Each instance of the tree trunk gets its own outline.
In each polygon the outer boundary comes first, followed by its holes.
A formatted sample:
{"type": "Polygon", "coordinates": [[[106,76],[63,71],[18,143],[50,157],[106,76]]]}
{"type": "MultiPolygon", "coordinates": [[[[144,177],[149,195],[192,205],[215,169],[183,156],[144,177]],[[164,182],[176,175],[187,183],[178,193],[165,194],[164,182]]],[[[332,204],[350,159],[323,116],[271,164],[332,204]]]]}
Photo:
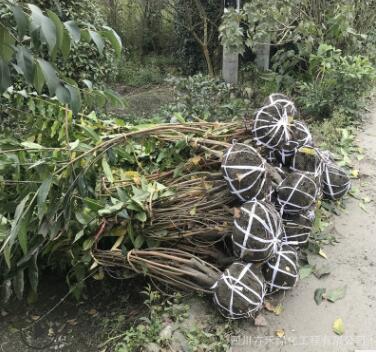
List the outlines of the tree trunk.
{"type": "Polygon", "coordinates": [[[208,75],[212,77],[214,76],[214,71],[212,62],[209,51],[207,45],[203,45],[202,48],[206,62],[207,65],[208,75]]]}

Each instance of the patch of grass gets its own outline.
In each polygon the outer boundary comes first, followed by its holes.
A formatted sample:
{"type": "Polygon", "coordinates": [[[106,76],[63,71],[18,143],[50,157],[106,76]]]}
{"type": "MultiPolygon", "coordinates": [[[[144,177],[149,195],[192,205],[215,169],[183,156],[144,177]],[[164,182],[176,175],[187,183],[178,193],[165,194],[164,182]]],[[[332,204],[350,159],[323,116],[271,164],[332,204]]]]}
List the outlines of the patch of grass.
{"type": "Polygon", "coordinates": [[[229,345],[228,337],[230,336],[231,328],[230,323],[217,323],[213,324],[213,317],[210,317],[210,321],[201,321],[194,325],[187,323],[190,307],[183,303],[182,297],[179,293],[175,293],[170,299],[162,298],[159,292],[153,290],[148,285],[143,293],[146,297],[144,303],[148,310],[148,314],[140,318],[131,326],[129,326],[121,331],[121,326],[124,318],[119,315],[119,319],[115,319],[111,322],[107,322],[104,328],[113,332],[114,336],[110,338],[99,347],[105,347],[117,352],[132,352],[157,349],[161,351],[179,350],[198,351],[223,352],[228,351],[229,345]]]}

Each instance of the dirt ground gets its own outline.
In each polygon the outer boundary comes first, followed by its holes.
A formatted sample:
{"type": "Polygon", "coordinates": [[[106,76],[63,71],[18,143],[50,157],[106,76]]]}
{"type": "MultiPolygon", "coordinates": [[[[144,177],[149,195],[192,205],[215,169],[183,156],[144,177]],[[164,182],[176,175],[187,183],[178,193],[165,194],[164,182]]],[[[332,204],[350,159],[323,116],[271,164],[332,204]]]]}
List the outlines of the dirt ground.
{"type": "Polygon", "coordinates": [[[376,107],[368,116],[363,129],[358,135],[359,145],[365,149],[365,157],[359,164],[361,179],[357,182],[353,182],[353,186],[359,188],[362,195],[370,197],[373,201],[367,205],[366,211],[362,210],[357,199],[351,198],[346,201],[346,209],[344,213],[334,218],[334,226],[336,238],[341,242],[333,246],[326,246],[324,250],[328,257],[326,261],[332,272],[326,277],[319,279],[312,275],[300,281],[294,290],[286,294],[282,301],[284,309],[283,313],[277,316],[272,313],[264,313],[267,323],[267,327],[256,327],[246,322],[241,323],[238,334],[232,338],[232,352],[265,351],[301,352],[334,351],[346,352],[363,351],[376,351],[376,235],[376,107]],[[318,288],[334,289],[345,285],[347,289],[345,298],[334,303],[326,301],[317,306],[314,300],[314,291],[318,288]],[[345,333],[341,336],[337,336],[332,330],[333,322],[340,317],[344,323],[345,333]],[[276,336],[276,330],[284,330],[284,336],[280,338],[276,336]]]}

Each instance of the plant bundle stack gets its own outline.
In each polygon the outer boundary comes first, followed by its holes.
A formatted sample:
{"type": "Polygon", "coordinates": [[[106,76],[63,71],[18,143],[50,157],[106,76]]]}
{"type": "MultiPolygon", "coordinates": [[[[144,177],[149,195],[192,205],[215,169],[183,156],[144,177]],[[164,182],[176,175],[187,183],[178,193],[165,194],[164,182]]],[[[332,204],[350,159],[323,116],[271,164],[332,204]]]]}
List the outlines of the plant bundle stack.
{"type": "Polygon", "coordinates": [[[297,248],[307,243],[313,220],[312,212],[321,194],[336,200],[349,189],[349,180],[345,173],[334,167],[333,161],[313,146],[307,126],[293,119],[298,114],[295,106],[287,97],[277,94],[267,98],[267,105],[256,113],[253,131],[246,127],[250,122],[166,124],[131,126],[112,120],[98,120],[95,115],[84,116],[69,127],[67,123],[72,119],[67,110],[61,122],[51,121],[57,137],[47,128],[27,141],[5,140],[1,142],[1,174],[2,186],[0,250],[1,284],[7,296],[13,291],[20,297],[26,284],[36,292],[40,267],[58,268],[67,272],[67,279],[78,294],[87,275],[102,279],[106,273],[117,278],[130,278],[139,274],[147,275],[155,282],[181,289],[188,289],[212,294],[221,314],[232,319],[254,316],[261,308],[265,294],[294,287],[297,280],[297,248]],[[288,144],[290,160],[275,158],[271,164],[262,156],[283,152],[288,144]],[[313,156],[307,163],[302,155],[313,156]]]}

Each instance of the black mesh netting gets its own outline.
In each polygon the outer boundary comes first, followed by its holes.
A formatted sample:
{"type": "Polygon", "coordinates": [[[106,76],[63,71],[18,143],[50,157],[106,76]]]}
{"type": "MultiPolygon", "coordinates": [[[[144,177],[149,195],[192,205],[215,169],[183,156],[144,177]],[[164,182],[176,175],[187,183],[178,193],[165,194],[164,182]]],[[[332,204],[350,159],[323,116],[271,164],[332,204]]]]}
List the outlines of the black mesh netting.
{"type": "Polygon", "coordinates": [[[326,197],[333,200],[337,200],[344,196],[348,192],[351,187],[351,183],[349,178],[345,171],[333,163],[329,163],[324,165],[323,175],[322,176],[323,192],[326,197]]]}

